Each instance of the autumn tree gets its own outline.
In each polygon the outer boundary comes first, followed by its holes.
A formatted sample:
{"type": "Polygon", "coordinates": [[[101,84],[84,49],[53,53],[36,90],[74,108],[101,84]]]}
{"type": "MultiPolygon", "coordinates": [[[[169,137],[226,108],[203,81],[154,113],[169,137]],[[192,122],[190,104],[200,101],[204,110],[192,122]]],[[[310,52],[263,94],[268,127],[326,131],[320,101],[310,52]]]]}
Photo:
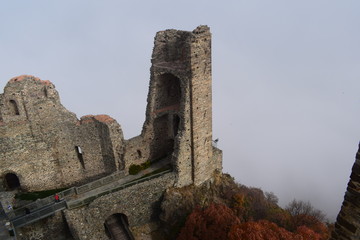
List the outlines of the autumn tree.
{"type": "Polygon", "coordinates": [[[226,239],[233,240],[298,240],[293,233],[289,232],[283,228],[278,227],[275,223],[272,223],[266,220],[259,220],[261,221],[254,222],[252,221],[241,224],[233,225],[228,234],[228,238],[226,239]]]}
{"type": "Polygon", "coordinates": [[[323,222],[325,219],[325,214],[320,210],[314,208],[309,201],[305,202],[306,201],[299,201],[295,199],[287,205],[285,209],[293,216],[304,215],[311,216],[317,219],[318,221],[323,222]]]}
{"type": "Polygon", "coordinates": [[[221,240],[226,239],[227,233],[229,232],[232,225],[241,223],[238,218],[237,218],[232,210],[226,206],[221,204],[212,204],[204,210],[199,208],[195,209],[188,217],[185,224],[180,233],[177,240],[221,240]]]}
{"type": "Polygon", "coordinates": [[[329,237],[330,231],[327,227],[323,222],[325,219],[325,214],[320,211],[316,209],[308,202],[294,200],[289,203],[285,209],[291,214],[291,218],[288,226],[288,230],[295,231],[306,232],[302,227],[307,227],[305,228],[310,229],[319,235],[319,239],[325,240],[329,237]]]}

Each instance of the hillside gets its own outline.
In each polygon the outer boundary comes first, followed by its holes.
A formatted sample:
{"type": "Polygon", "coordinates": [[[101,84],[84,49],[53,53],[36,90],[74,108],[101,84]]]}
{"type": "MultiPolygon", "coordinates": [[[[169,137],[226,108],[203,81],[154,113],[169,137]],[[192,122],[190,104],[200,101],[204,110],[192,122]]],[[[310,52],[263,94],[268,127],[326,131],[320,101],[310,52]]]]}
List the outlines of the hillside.
{"type": "Polygon", "coordinates": [[[162,212],[160,217],[162,226],[161,235],[166,239],[190,240],[223,239],[249,239],[260,240],[267,239],[271,240],[284,239],[289,240],[293,239],[320,240],[324,240],[328,239],[333,225],[324,222],[326,217],[320,211],[313,208],[310,203],[294,200],[284,209],[278,206],[278,199],[273,193],[265,192],[258,188],[248,187],[235,182],[233,178],[227,174],[218,174],[214,181],[203,185],[199,187],[192,186],[188,186],[181,188],[173,188],[167,190],[161,205],[162,212]]]}

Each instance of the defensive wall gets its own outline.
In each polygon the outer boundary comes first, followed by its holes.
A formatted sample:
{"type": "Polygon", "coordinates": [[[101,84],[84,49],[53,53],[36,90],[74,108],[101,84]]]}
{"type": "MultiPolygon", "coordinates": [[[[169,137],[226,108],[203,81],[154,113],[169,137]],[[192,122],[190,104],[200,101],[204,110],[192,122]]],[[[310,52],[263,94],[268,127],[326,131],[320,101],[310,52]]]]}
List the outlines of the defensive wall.
{"type": "Polygon", "coordinates": [[[208,27],[200,26],[192,32],[172,30],[158,32],[155,38],[155,44],[152,56],[152,62],[146,117],[141,134],[129,140],[124,140],[120,125],[111,117],[104,115],[77,117],[61,105],[59,95],[51,81],[43,81],[36,77],[25,75],[13,78],[5,86],[4,93],[0,95],[0,162],[1,166],[0,173],[4,186],[8,189],[19,187],[25,190],[32,191],[67,187],[96,179],[116,171],[126,170],[133,164],[140,164],[148,160],[153,161],[168,157],[177,173],[176,186],[182,186],[194,183],[199,184],[209,179],[216,169],[221,170],[221,159],[213,157],[212,134],[211,47],[211,35],[208,27]]]}
{"type": "Polygon", "coordinates": [[[207,26],[199,26],[193,31],[166,30],[158,32],[155,37],[151,62],[149,91],[147,99],[146,118],[140,135],[124,141],[120,125],[112,118],[106,115],[88,115],[79,119],[61,105],[59,95],[52,83],[32,76],[25,75],[14,78],[9,81],[0,97],[0,177],[6,190],[19,188],[31,191],[77,186],[117,172],[127,174],[131,165],[158,161],[170,162],[173,171],[161,177],[137,184],[128,188],[99,197],[86,206],[64,211],[64,217],[75,239],[107,239],[109,234],[104,226],[109,218],[120,216],[127,219],[130,227],[144,224],[158,217],[161,198],[165,190],[170,187],[179,187],[192,184],[199,185],[212,179],[214,172],[222,170],[222,151],[213,146],[212,133],[211,33],[207,26]]]}
{"type": "Polygon", "coordinates": [[[120,214],[126,216],[130,228],[136,226],[158,220],[158,216],[161,212],[160,205],[163,194],[166,189],[173,186],[175,182],[175,173],[168,173],[166,175],[132,186],[111,194],[106,195],[95,200],[87,206],[76,209],[68,210],[64,211],[67,224],[70,228],[72,234],[75,239],[96,239],[100,240],[104,239],[108,239],[104,225],[107,220],[113,215],[120,214]]]}
{"type": "Polygon", "coordinates": [[[356,155],[356,159],[353,165],[352,170],[345,195],[343,203],[335,224],[335,228],[330,239],[331,240],[356,240],[360,239],[360,177],[360,144],[359,149],[356,155]]]}
{"type": "Polygon", "coordinates": [[[0,95],[0,176],[3,180],[4,186],[8,189],[20,187],[24,190],[33,191],[66,187],[92,180],[124,168],[120,161],[121,147],[124,140],[120,126],[115,120],[106,115],[92,116],[85,116],[78,120],[75,115],[67,110],[61,105],[59,96],[53,84],[48,81],[44,81],[32,76],[23,75],[10,80],[5,87],[4,93],[0,95]]]}

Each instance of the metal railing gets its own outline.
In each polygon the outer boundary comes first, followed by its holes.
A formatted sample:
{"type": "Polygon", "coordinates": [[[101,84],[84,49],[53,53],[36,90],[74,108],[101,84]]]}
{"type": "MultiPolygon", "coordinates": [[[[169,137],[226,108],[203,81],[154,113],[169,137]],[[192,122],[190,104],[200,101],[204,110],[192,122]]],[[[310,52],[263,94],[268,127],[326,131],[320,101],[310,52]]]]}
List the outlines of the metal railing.
{"type": "Polygon", "coordinates": [[[124,184],[105,190],[102,192],[93,195],[81,200],[74,200],[67,202],[67,207],[68,209],[72,209],[80,207],[88,204],[95,200],[95,199],[108,194],[111,193],[116,192],[131,186],[159,177],[168,173],[173,172],[170,169],[147,177],[140,178],[124,184]]]}
{"type": "MultiPolygon", "coordinates": [[[[45,198],[39,199],[33,202],[23,206],[14,210],[13,211],[11,215],[12,218],[17,216],[21,216],[25,214],[26,214],[27,211],[34,211],[47,205],[54,203],[54,199],[55,200],[53,195],[52,195],[45,198]]],[[[74,196],[76,193],[76,191],[74,187],[67,189],[56,194],[58,194],[61,200],[62,199],[66,199],[70,197],[70,196],[74,196]]]]}
{"type": "MultiPolygon", "coordinates": [[[[78,187],[72,187],[63,191],[56,193],[59,195],[60,199],[68,199],[69,197],[84,193],[95,189],[103,186],[120,179],[124,177],[125,175],[124,171],[120,171],[122,172],[116,172],[110,175],[94,181],[83,185],[78,187]]],[[[39,199],[33,202],[16,209],[12,212],[12,217],[21,216],[25,214],[27,210],[33,211],[37,209],[45,206],[54,202],[54,196],[52,195],[45,198],[39,199]]]]}
{"type": "Polygon", "coordinates": [[[116,172],[110,175],[97,180],[91,182],[75,188],[76,195],[77,194],[79,194],[87,192],[102,186],[106,185],[110,183],[118,180],[124,177],[125,176],[125,172],[123,171],[119,171],[121,172],[116,172]]]}
{"type": "Polygon", "coordinates": [[[53,204],[51,204],[42,208],[38,209],[34,212],[15,218],[11,220],[13,225],[15,228],[23,226],[37,221],[44,218],[52,215],[56,212],[62,210],[66,208],[66,201],[61,201],[61,202],[53,204]]]}
{"type": "Polygon", "coordinates": [[[57,203],[54,202],[54,197],[50,196],[33,202],[11,212],[9,216],[14,227],[20,227],[37,221],[44,218],[52,215],[56,212],[65,209],[72,209],[80,207],[89,204],[97,198],[126,188],[152,179],[157,178],[173,171],[169,169],[162,172],[145,177],[140,178],[111,188],[90,196],[81,200],[75,200],[70,199],[71,196],[75,196],[89,191],[97,188],[104,185],[98,185],[101,184],[107,184],[114,181],[117,176],[113,177],[106,177],[100,180],[88,184],[88,188],[81,188],[80,190],[75,187],[70,188],[58,193],[58,194],[62,201],[57,203]]]}

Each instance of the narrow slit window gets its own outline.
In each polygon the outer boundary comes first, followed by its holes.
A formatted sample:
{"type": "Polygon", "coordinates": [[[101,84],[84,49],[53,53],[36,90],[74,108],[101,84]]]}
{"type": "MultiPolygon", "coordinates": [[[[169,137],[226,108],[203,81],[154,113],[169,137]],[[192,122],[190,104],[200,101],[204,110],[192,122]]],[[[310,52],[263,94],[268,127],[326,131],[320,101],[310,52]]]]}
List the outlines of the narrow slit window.
{"type": "Polygon", "coordinates": [[[141,158],[142,156],[142,152],[139,150],[137,150],[138,157],[141,158]]]}
{"type": "Polygon", "coordinates": [[[81,165],[83,168],[84,169],[85,169],[85,165],[84,162],[82,149],[78,146],[75,146],[75,148],[77,155],[79,162],[80,160],[81,165]]]}

